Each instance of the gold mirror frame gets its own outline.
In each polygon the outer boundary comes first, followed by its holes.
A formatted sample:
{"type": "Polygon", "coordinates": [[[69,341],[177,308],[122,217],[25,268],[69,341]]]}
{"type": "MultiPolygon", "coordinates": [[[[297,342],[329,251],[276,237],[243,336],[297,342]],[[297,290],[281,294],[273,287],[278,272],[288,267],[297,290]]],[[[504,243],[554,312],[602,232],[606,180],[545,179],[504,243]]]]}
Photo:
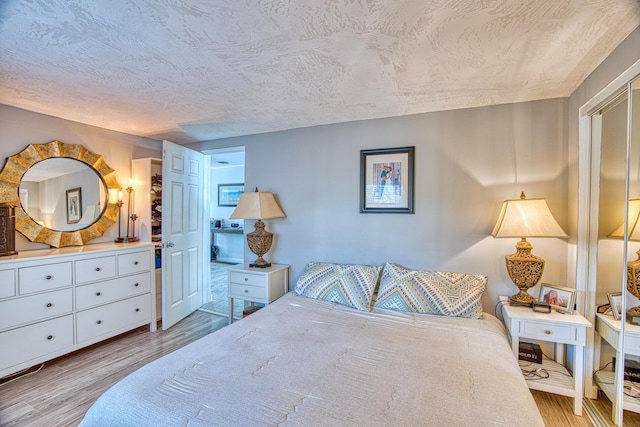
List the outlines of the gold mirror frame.
{"type": "Polygon", "coordinates": [[[75,231],[56,231],[43,226],[37,223],[24,211],[19,198],[19,188],[23,175],[35,164],[50,158],[65,158],[74,159],[84,163],[96,171],[106,184],[109,196],[112,190],[120,190],[121,188],[116,179],[115,172],[104,160],[103,156],[93,152],[78,144],[68,144],[56,140],[45,144],[31,144],[22,151],[8,158],[0,174],[0,201],[16,206],[16,217],[15,228],[29,240],[33,242],[44,243],[54,247],[75,246],[83,245],[90,240],[100,237],[117,220],[118,208],[117,204],[107,201],[107,206],[100,218],[92,224],[82,229],[75,231]]]}

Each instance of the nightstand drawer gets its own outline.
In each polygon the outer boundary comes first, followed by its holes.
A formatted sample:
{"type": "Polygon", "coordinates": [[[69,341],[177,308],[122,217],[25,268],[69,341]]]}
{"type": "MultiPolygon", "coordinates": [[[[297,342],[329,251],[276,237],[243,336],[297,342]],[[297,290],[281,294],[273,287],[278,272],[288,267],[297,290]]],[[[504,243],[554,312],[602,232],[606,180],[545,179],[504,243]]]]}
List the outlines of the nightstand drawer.
{"type": "Polygon", "coordinates": [[[254,286],[235,283],[229,283],[229,297],[241,299],[248,298],[257,299],[261,299],[265,298],[265,290],[264,286],[254,286]]]}
{"type": "Polygon", "coordinates": [[[640,337],[636,335],[629,334],[625,334],[624,342],[625,344],[625,352],[631,354],[636,355],[640,355],[640,337]]]}
{"type": "Polygon", "coordinates": [[[557,341],[567,343],[572,342],[576,340],[576,335],[575,328],[568,326],[538,322],[522,321],[522,332],[520,336],[535,339],[557,341]]]}
{"type": "Polygon", "coordinates": [[[265,283],[266,276],[263,275],[247,273],[231,271],[230,274],[229,281],[232,283],[247,285],[264,287],[265,283]]]}

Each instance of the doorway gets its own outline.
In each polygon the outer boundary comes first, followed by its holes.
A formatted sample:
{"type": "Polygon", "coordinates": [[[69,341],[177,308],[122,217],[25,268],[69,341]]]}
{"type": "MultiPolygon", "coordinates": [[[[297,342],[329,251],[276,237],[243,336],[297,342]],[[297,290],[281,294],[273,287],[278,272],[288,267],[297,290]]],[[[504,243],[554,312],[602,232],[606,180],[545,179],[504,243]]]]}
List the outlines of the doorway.
{"type": "MultiPolygon", "coordinates": [[[[227,292],[228,290],[227,267],[244,263],[244,227],[243,220],[228,220],[234,210],[239,194],[243,190],[245,175],[245,147],[230,147],[203,152],[208,158],[209,176],[210,260],[210,300],[201,309],[208,312],[225,316],[229,315],[227,292]]],[[[235,300],[234,313],[241,315],[244,308],[244,301],[235,300]]]]}

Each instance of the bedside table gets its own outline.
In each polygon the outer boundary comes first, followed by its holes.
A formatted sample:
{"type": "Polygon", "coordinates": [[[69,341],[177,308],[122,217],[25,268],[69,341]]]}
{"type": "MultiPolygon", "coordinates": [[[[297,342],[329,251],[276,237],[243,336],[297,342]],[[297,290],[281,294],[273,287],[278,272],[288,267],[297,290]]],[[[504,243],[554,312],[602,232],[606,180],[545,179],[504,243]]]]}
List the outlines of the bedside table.
{"type": "MultiPolygon", "coordinates": [[[[640,356],[640,326],[627,323],[625,325],[624,352],[622,352],[620,341],[621,320],[615,320],[612,315],[608,315],[596,313],[596,324],[595,355],[594,366],[600,366],[600,355],[601,341],[603,340],[609,343],[613,347],[616,352],[616,357],[621,358],[625,354],[640,356]]],[[[619,424],[619,405],[622,403],[623,409],[635,412],[640,414],[640,401],[625,394],[621,403],[616,396],[617,378],[612,371],[598,371],[594,376],[595,381],[599,388],[602,390],[612,403],[612,419],[615,424],[619,424]]],[[[631,385],[631,382],[625,380],[625,385],[631,385]]]]}
{"type": "Polygon", "coordinates": [[[261,303],[267,305],[288,292],[288,286],[289,280],[288,275],[289,269],[289,265],[284,265],[272,264],[272,266],[267,268],[250,268],[248,263],[241,266],[233,267],[228,267],[228,287],[229,309],[229,324],[233,323],[234,317],[234,298],[254,303],[261,303]]]}
{"type": "Polygon", "coordinates": [[[567,396],[574,398],[574,413],[582,416],[582,402],[584,378],[584,348],[586,344],[586,329],[592,326],[590,322],[578,313],[570,314],[564,314],[553,311],[549,313],[538,313],[527,307],[509,305],[508,297],[500,297],[504,322],[510,334],[513,353],[518,358],[520,338],[550,342],[555,344],[555,351],[554,360],[544,359],[541,368],[546,369],[550,374],[549,378],[537,380],[527,381],[529,388],[542,391],[567,396]],[[574,346],[573,369],[573,378],[565,366],[565,344],[574,346]]]}

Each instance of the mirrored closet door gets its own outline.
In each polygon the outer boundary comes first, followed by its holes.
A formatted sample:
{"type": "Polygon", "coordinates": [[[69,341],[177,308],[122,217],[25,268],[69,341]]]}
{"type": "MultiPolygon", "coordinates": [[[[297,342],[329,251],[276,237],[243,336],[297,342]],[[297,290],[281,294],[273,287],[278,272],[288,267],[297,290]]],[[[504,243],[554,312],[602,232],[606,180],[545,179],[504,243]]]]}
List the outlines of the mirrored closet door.
{"type": "MultiPolygon", "coordinates": [[[[578,267],[586,272],[587,315],[595,326],[592,358],[593,376],[587,383],[586,395],[611,401],[611,409],[601,416],[623,426],[624,416],[636,423],[640,418],[640,326],[630,323],[636,320],[634,307],[640,305],[640,261],[636,262],[640,248],[640,93],[640,79],[636,73],[623,81],[597,104],[593,106],[585,118],[589,136],[588,158],[589,165],[580,176],[589,182],[587,194],[581,194],[581,198],[587,198],[589,203],[581,203],[581,207],[588,208],[589,212],[580,216],[589,224],[581,229],[588,235],[579,251],[586,251],[588,255],[578,267]],[[638,377],[633,378],[633,367],[638,364],[638,377]],[[637,388],[639,397],[633,396],[637,388]]],[[[638,321],[640,324],[640,308],[637,308],[638,321]]],[[[610,408],[606,405],[595,405],[599,408],[610,408]]]]}

